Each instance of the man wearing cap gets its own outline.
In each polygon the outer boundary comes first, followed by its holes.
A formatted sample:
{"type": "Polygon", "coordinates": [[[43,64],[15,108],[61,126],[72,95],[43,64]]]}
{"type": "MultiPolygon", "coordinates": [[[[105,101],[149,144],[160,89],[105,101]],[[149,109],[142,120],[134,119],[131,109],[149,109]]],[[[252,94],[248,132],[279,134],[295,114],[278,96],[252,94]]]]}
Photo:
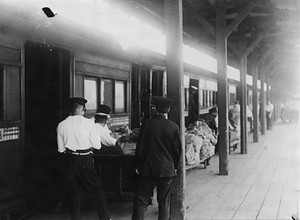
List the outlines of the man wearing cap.
{"type": "Polygon", "coordinates": [[[148,119],[143,122],[140,129],[135,156],[136,158],[136,170],[139,175],[140,181],[135,197],[132,218],[134,220],[144,219],[144,212],[148,205],[148,202],[152,195],[153,189],[157,186],[157,201],[159,205],[159,219],[164,220],[170,219],[170,187],[174,176],[176,176],[176,172],[179,165],[181,154],[182,152],[180,134],[178,126],[173,122],[167,119],[165,114],[170,112],[171,100],[163,97],[153,97],[152,101],[153,105],[153,115],[151,119],[148,119]]]}
{"type": "MultiPolygon", "coordinates": [[[[205,122],[210,128],[213,131],[214,135],[218,136],[218,111],[217,107],[211,107],[213,108],[209,109],[208,113],[204,114],[200,116],[200,119],[204,120],[205,122]]],[[[215,145],[215,152],[218,152],[219,148],[219,145],[218,141],[215,145]]],[[[210,158],[208,158],[207,161],[207,165],[211,164],[210,163],[210,158]]]]}
{"type": "Polygon", "coordinates": [[[69,103],[70,116],[58,124],[57,133],[58,151],[66,156],[66,163],[65,167],[66,175],[67,187],[73,199],[73,212],[72,212],[74,219],[81,219],[80,200],[81,196],[81,192],[85,192],[91,199],[98,213],[99,219],[108,220],[110,217],[106,204],[105,198],[101,184],[101,181],[96,172],[91,152],[92,148],[97,149],[101,149],[101,141],[94,122],[84,117],[85,107],[87,100],[79,97],[73,97],[75,98],[70,98],[69,103]]]}
{"type": "Polygon", "coordinates": [[[116,143],[116,139],[112,137],[111,136],[110,134],[111,132],[107,126],[107,122],[110,117],[111,108],[109,106],[105,105],[99,105],[99,106],[96,113],[94,117],[95,119],[96,126],[101,139],[101,144],[102,146],[100,151],[99,152],[99,153],[106,154],[117,154],[116,150],[114,147],[116,143]]]}
{"type": "Polygon", "coordinates": [[[200,118],[204,120],[207,125],[211,128],[215,135],[219,134],[218,133],[218,129],[217,122],[218,111],[217,107],[212,107],[214,108],[209,109],[208,113],[201,115],[200,118]]]}

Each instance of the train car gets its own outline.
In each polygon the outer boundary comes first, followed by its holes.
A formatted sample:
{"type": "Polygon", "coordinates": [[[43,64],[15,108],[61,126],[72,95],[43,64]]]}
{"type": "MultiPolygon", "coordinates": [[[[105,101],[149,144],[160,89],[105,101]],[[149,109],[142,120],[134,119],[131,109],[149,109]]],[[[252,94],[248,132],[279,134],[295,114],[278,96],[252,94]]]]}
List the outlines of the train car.
{"type": "MultiPolygon", "coordinates": [[[[0,183],[0,213],[8,213],[23,204],[33,207],[41,206],[50,200],[62,199],[64,195],[62,188],[62,176],[61,169],[62,159],[57,152],[56,135],[56,125],[68,115],[68,98],[76,96],[83,97],[88,100],[85,117],[92,118],[99,104],[105,104],[111,106],[112,110],[110,125],[112,131],[126,124],[131,129],[139,127],[143,119],[150,118],[151,104],[151,96],[167,96],[167,77],[165,56],[139,48],[130,48],[124,51],[116,40],[108,35],[60,17],[51,21],[42,10],[26,4],[21,4],[13,7],[8,1],[0,4],[3,11],[0,15],[0,163],[1,170],[0,183]]],[[[184,68],[185,124],[188,125],[217,104],[217,81],[216,74],[192,65],[185,63],[184,68]]],[[[134,189],[135,176],[132,171],[133,161],[131,156],[118,157],[114,156],[101,156],[102,176],[109,181],[103,183],[105,191],[110,194],[119,195],[132,194],[134,189]]],[[[235,89],[229,89],[230,97],[230,103],[237,98],[236,84],[232,83],[231,87],[235,89]]]]}
{"type": "Polygon", "coordinates": [[[0,210],[1,216],[17,208],[21,203],[37,207],[47,201],[59,198],[62,194],[61,158],[57,152],[56,135],[56,125],[68,115],[68,97],[79,96],[88,99],[86,117],[92,117],[99,104],[106,104],[112,107],[111,127],[116,128],[124,124],[131,126],[131,74],[132,66],[118,42],[111,37],[103,33],[97,33],[92,29],[61,18],[50,20],[41,9],[21,4],[13,7],[8,1],[0,3],[3,11],[0,16],[1,21],[0,28],[0,163],[1,170],[0,181],[0,210]],[[41,11],[37,15],[36,11],[41,11]]]}

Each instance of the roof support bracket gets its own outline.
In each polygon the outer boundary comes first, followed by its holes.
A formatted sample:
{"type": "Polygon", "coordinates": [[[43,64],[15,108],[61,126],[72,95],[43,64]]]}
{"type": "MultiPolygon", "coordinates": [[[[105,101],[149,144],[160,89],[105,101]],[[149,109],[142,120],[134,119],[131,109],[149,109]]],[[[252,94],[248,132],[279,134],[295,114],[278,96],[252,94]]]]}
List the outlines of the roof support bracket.
{"type": "Polygon", "coordinates": [[[254,7],[255,5],[259,0],[252,0],[244,7],[246,8],[242,9],[234,20],[226,29],[226,37],[230,37],[229,36],[232,32],[243,20],[250,12],[254,7]]]}

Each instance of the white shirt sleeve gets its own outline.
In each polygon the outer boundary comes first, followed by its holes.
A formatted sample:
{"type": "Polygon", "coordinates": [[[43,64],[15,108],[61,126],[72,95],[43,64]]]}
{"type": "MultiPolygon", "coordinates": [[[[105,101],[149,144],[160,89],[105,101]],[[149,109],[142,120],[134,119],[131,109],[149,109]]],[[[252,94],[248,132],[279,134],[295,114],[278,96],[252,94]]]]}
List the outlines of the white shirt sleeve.
{"type": "Polygon", "coordinates": [[[58,152],[62,153],[65,152],[66,148],[65,149],[63,138],[61,133],[60,132],[60,125],[58,125],[57,130],[57,138],[58,148],[58,152]]]}
{"type": "Polygon", "coordinates": [[[97,149],[99,150],[101,147],[101,138],[98,133],[97,128],[94,123],[95,122],[90,123],[92,124],[91,129],[90,140],[92,147],[92,148],[97,149]]]}
{"type": "Polygon", "coordinates": [[[106,127],[101,126],[103,125],[97,124],[96,124],[99,133],[98,133],[101,138],[101,143],[107,146],[115,146],[116,140],[116,139],[110,136],[111,131],[106,127]]]}

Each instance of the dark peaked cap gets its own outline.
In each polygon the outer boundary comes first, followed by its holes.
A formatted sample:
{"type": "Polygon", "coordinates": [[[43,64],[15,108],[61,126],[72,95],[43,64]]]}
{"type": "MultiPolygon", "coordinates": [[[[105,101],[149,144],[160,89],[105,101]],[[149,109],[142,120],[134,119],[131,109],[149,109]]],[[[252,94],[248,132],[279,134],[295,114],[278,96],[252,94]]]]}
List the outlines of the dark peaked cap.
{"type": "Polygon", "coordinates": [[[83,98],[79,97],[74,97],[69,99],[69,104],[73,104],[76,103],[80,105],[85,106],[85,105],[87,102],[87,100],[83,98]]]}
{"type": "Polygon", "coordinates": [[[209,113],[218,113],[218,111],[217,107],[212,107],[214,108],[209,109],[209,113]]]}
{"type": "Polygon", "coordinates": [[[111,110],[111,108],[109,106],[105,105],[99,105],[96,113],[97,115],[101,115],[108,116],[110,114],[111,110]]]}
{"type": "Polygon", "coordinates": [[[156,106],[158,108],[170,108],[171,104],[173,101],[170,99],[159,96],[153,96],[152,99],[152,104],[156,106]]]}

